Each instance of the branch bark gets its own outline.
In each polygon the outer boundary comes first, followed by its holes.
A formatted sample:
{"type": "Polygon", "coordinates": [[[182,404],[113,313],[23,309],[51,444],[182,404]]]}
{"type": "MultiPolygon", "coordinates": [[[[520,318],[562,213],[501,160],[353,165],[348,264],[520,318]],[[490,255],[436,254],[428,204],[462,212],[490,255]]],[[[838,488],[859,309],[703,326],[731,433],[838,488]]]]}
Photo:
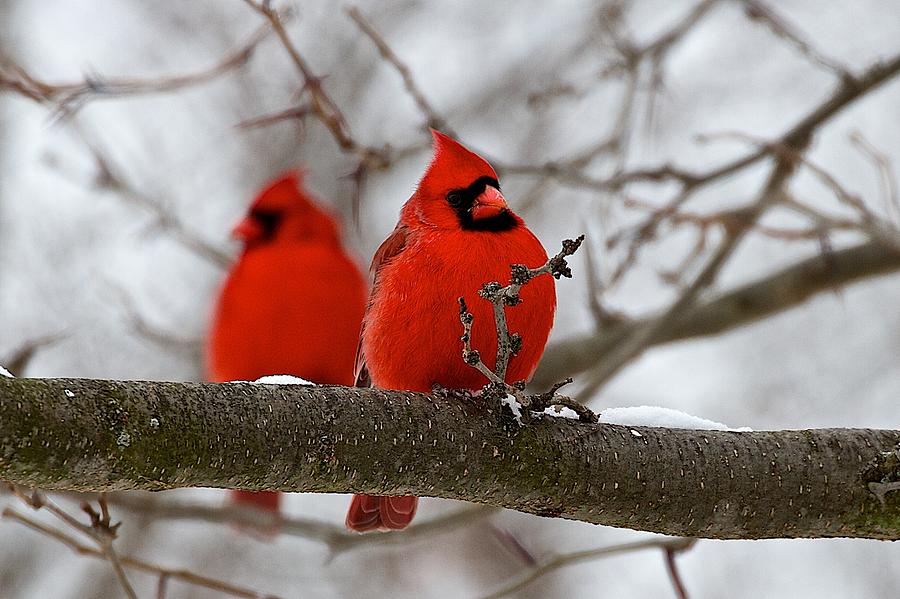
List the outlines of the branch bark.
{"type": "Polygon", "coordinates": [[[900,481],[900,431],[836,429],[739,433],[589,424],[549,417],[520,428],[510,414],[476,400],[384,390],[333,387],[107,381],[79,379],[17,379],[0,377],[0,479],[44,488],[89,491],[140,489],[151,490],[196,486],[311,492],[359,492],[375,494],[412,494],[474,501],[540,515],[684,536],[709,538],[850,537],[900,539],[900,492],[890,490],[877,497],[869,485],[900,481]]]}

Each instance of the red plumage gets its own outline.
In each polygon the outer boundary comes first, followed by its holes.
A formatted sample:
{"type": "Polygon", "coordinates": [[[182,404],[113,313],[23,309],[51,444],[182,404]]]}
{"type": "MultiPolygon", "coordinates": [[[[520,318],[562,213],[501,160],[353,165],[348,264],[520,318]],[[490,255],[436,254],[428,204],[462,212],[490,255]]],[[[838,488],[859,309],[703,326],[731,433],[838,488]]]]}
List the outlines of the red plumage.
{"type": "MultiPolygon", "coordinates": [[[[270,374],[289,374],[322,384],[352,385],[353,365],[366,298],[366,284],[359,269],[342,246],[337,217],[318,204],[303,188],[300,173],[290,172],[278,178],[261,191],[246,216],[234,229],[234,235],[244,242],[244,250],[227,277],[216,306],[207,351],[207,374],[210,381],[251,380],[270,374]]],[[[232,491],[232,501],[278,512],[279,493],[232,491]]]]}
{"type": "MultiPolygon", "coordinates": [[[[371,269],[374,281],[360,340],[357,362],[357,384],[370,384],[383,388],[429,392],[436,383],[446,388],[476,390],[486,385],[485,377],[462,361],[461,326],[456,298],[464,297],[474,318],[471,341],[488,367],[494,368],[497,343],[492,307],[476,293],[488,281],[508,282],[512,263],[536,268],[548,261],[545,250],[523,221],[509,210],[499,189],[496,173],[486,161],[447,136],[434,131],[435,156],[418,187],[402,209],[397,227],[375,254],[371,269]]],[[[540,276],[521,289],[521,304],[507,310],[510,331],[521,334],[522,349],[508,363],[507,382],[530,379],[537,367],[552,326],[556,300],[553,278],[540,276]]],[[[416,512],[415,496],[389,498],[355,495],[345,520],[348,528],[358,531],[397,529],[407,526],[416,512]]]]}

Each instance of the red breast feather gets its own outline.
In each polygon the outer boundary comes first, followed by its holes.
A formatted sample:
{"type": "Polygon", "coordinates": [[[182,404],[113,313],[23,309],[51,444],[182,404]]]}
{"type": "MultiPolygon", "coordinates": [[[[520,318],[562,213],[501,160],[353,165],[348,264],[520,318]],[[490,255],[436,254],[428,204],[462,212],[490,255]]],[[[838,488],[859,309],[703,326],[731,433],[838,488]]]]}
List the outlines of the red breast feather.
{"type": "MultiPolygon", "coordinates": [[[[485,364],[493,370],[496,355],[497,337],[491,304],[476,294],[484,282],[495,281],[505,284],[509,281],[510,265],[520,263],[532,268],[544,264],[548,258],[541,244],[527,228],[500,233],[423,231],[410,233],[405,249],[384,266],[378,277],[364,331],[363,350],[372,381],[377,387],[428,392],[435,382],[447,388],[479,389],[487,383],[485,377],[462,360],[462,330],[456,298],[463,297],[473,315],[472,346],[479,351],[485,364]]],[[[521,334],[523,342],[521,351],[510,359],[507,382],[529,379],[535,370],[551,330],[555,308],[555,291],[552,277],[539,277],[521,289],[521,304],[507,309],[509,330],[521,334]]]]}

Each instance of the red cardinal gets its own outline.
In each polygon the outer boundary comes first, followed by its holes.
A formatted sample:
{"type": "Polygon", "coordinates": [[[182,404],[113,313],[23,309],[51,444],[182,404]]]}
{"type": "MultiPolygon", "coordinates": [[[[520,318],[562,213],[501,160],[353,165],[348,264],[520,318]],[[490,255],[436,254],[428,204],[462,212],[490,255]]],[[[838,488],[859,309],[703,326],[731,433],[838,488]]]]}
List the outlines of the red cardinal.
{"type": "MultiPolygon", "coordinates": [[[[493,368],[498,344],[491,305],[476,294],[485,281],[508,282],[512,263],[536,268],[548,260],[540,241],[507,206],[493,168],[483,159],[446,135],[434,131],[435,156],[415,191],[403,207],[397,227],[376,252],[371,266],[374,282],[362,330],[356,367],[358,387],[372,385],[383,388],[429,392],[436,383],[446,388],[478,390],[488,382],[481,374],[463,361],[458,297],[464,297],[474,318],[471,341],[488,367],[493,368]]],[[[536,369],[552,326],[555,309],[555,287],[552,277],[539,277],[521,289],[521,304],[508,310],[509,329],[522,335],[522,349],[509,361],[507,383],[529,379],[536,369]]],[[[401,529],[409,524],[416,511],[417,497],[353,496],[345,524],[354,531],[401,529]]]]}
{"type": "MultiPolygon", "coordinates": [[[[301,175],[291,171],[275,180],[258,195],[248,214],[234,229],[233,235],[244,242],[244,250],[225,282],[215,311],[208,348],[208,378],[213,381],[252,380],[270,374],[290,374],[323,384],[352,385],[353,367],[366,298],[366,283],[357,266],[343,249],[336,217],[317,204],[301,187],[301,175]]],[[[236,490],[231,493],[234,501],[278,511],[279,494],[274,492],[252,492],[236,490]]]]}

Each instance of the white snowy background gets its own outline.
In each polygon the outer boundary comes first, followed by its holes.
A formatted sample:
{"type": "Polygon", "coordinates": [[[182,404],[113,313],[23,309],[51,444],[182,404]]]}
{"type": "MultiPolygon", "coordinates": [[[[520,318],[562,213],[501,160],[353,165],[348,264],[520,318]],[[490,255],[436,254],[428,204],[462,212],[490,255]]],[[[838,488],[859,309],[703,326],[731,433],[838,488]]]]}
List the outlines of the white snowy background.
{"type": "MultiPolygon", "coordinates": [[[[261,45],[247,66],[216,81],[175,93],[90,101],[73,120],[57,120],[48,108],[12,95],[0,95],[0,360],[29,339],[60,333],[64,338],[35,354],[26,376],[199,380],[199,361],[191,350],[164,348],[135,333],[129,311],[185,340],[202,339],[222,271],[153,226],[154,216],[119,193],[96,187],[96,166],[75,125],[112,159],[129,186],[162,203],[201,237],[234,253],[226,235],[260,185],[287,167],[306,165],[311,187],[349,218],[353,159],[340,153],[324,128],[312,119],[301,132],[292,122],[249,130],[236,129],[237,122],[289,107],[298,82],[294,68],[273,36],[261,45]]],[[[612,126],[621,81],[594,81],[605,57],[595,1],[405,1],[360,4],[411,71],[429,99],[467,143],[511,164],[566,158],[602,138],[612,126]],[[529,107],[528,95],[558,84],[585,86],[590,92],[529,107]]],[[[592,400],[592,407],[655,405],[677,409],[738,428],[900,427],[900,277],[893,274],[819,296],[798,309],[718,337],[659,347],[630,366],[592,400]]],[[[288,597],[478,597],[525,568],[482,523],[409,546],[346,553],[331,559],[320,544],[290,536],[263,543],[224,527],[182,521],[153,523],[124,512],[120,551],[288,597]]],[[[747,150],[738,140],[697,143],[696,134],[736,131],[772,138],[784,131],[831,92],[836,79],[746,16],[740,3],[722,1],[672,50],[664,64],[665,82],[651,123],[639,108],[626,160],[630,168],[671,162],[701,171],[747,150]]],[[[260,18],[241,1],[0,1],[0,50],[45,81],[70,81],[95,73],[110,77],[179,74],[206,68],[237,47],[260,25],[260,18]]],[[[677,559],[690,597],[887,597],[900,595],[900,544],[861,540],[701,542],[677,559]]],[[[340,106],[357,138],[371,145],[423,143],[422,119],[397,76],[347,18],[340,2],[300,2],[289,32],[340,106]]],[[[0,521],[0,598],[113,597],[120,593],[106,563],[82,557],[12,522],[0,521]]],[[[822,52],[856,70],[900,51],[900,4],[895,0],[860,0],[850,3],[793,0],[772,4],[822,52]]],[[[878,173],[847,139],[856,130],[898,164],[900,159],[900,83],[893,81],[833,119],[816,139],[810,156],[872,205],[879,198],[878,173]]],[[[548,574],[518,597],[664,597],[674,595],[658,550],[589,562],[548,574]]],[[[523,215],[548,248],[587,228],[608,276],[600,238],[641,216],[621,208],[621,199],[551,184],[523,215]]],[[[425,149],[368,179],[358,231],[346,225],[346,240],[363,264],[386,235],[430,156],[425,149]]],[[[503,512],[492,519],[537,557],[646,537],[640,533],[503,512]]],[[[611,308],[636,315],[664,305],[673,295],[656,274],[689,246],[690,238],[674,235],[648,249],[628,279],[604,298],[611,308]]],[[[745,281],[819,251],[816,242],[787,242],[752,236],[721,275],[719,288],[745,281]]],[[[626,4],[628,29],[638,42],[652,39],[684,16],[695,3],[643,0],[626,4]]],[[[591,329],[582,256],[573,261],[576,278],[558,285],[560,305],[554,340],[591,329]]],[[[757,168],[705,191],[698,205],[719,208],[753,200],[765,170],[757,168]]],[[[292,495],[285,504],[290,513],[342,523],[347,497],[292,495]]],[[[827,190],[809,176],[799,176],[791,189],[830,208],[827,190]]],[[[507,176],[503,187],[514,208],[534,179],[507,176]]],[[[142,597],[155,596],[155,577],[133,572],[131,579],[142,597]]],[[[168,597],[220,596],[172,581],[168,597]]],[[[420,520],[461,506],[425,499],[420,520]]],[[[191,490],[174,495],[218,504],[221,491],[191,490]]],[[[668,197],[671,191],[659,186],[643,188],[641,197],[668,197]]],[[[796,224],[775,213],[765,222],[796,224]]]]}

